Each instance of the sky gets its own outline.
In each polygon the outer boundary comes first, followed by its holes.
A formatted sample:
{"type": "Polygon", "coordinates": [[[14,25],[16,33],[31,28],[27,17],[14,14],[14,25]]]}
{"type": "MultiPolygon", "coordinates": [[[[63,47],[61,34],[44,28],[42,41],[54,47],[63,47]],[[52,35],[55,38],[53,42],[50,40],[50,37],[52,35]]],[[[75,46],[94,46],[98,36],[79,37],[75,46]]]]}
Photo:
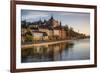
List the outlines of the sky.
{"type": "Polygon", "coordinates": [[[28,22],[32,22],[37,21],[41,19],[43,22],[44,18],[46,20],[50,19],[51,16],[53,16],[55,20],[61,21],[62,25],[63,26],[67,24],[69,27],[73,27],[74,31],[78,31],[77,32],[79,31],[81,33],[85,33],[83,34],[89,35],[90,33],[90,13],[86,13],[80,12],[81,13],[77,12],[68,12],[54,11],[42,11],[44,10],[41,11],[37,10],[39,11],[35,10],[21,10],[21,20],[26,20],[28,22]]]}

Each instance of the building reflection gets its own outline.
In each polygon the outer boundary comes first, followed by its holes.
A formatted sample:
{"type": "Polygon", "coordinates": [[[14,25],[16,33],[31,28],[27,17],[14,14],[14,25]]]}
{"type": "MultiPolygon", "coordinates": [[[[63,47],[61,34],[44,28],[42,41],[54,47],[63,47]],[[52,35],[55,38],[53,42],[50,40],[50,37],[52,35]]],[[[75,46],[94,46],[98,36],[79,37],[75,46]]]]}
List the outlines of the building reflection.
{"type": "Polygon", "coordinates": [[[22,63],[27,62],[25,63],[30,62],[41,62],[54,61],[62,61],[63,59],[64,54],[65,52],[67,56],[67,53],[71,50],[72,52],[71,48],[72,48],[74,44],[72,43],[58,43],[56,44],[41,46],[40,46],[29,48],[22,48],[21,53],[21,58],[22,60],[21,61],[22,63]]]}

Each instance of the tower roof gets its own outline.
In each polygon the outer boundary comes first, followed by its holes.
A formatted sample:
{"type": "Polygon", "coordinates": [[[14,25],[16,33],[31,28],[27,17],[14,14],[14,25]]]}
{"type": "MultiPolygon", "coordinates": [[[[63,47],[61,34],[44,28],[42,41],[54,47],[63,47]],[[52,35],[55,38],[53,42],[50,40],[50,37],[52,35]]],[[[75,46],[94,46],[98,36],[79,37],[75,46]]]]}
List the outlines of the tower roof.
{"type": "Polygon", "coordinates": [[[54,20],[52,19],[54,19],[52,14],[50,19],[54,20]]]}

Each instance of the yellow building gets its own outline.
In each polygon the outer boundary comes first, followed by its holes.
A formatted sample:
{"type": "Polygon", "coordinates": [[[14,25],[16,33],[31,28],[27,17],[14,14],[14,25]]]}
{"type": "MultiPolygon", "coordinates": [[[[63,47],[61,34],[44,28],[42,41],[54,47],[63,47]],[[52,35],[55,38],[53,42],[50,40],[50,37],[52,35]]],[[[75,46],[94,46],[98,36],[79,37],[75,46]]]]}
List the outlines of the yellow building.
{"type": "Polygon", "coordinates": [[[61,35],[62,39],[66,39],[67,35],[66,34],[66,30],[65,32],[64,27],[62,27],[61,31],[61,35]]]}

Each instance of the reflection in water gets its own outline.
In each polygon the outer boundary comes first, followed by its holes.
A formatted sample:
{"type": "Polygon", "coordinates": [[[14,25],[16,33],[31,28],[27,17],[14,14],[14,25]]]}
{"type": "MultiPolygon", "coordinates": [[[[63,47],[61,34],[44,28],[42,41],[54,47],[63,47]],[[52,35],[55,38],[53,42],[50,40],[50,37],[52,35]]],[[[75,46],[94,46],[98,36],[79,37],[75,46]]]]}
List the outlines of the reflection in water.
{"type": "Polygon", "coordinates": [[[82,60],[89,59],[90,57],[89,42],[89,40],[85,39],[83,40],[81,40],[70,42],[59,43],[50,45],[40,46],[35,47],[37,46],[35,46],[31,48],[22,48],[21,53],[21,60],[22,58],[21,62],[23,63],[32,62],[40,62],[55,61],[60,61],[75,60],[82,60]]]}

